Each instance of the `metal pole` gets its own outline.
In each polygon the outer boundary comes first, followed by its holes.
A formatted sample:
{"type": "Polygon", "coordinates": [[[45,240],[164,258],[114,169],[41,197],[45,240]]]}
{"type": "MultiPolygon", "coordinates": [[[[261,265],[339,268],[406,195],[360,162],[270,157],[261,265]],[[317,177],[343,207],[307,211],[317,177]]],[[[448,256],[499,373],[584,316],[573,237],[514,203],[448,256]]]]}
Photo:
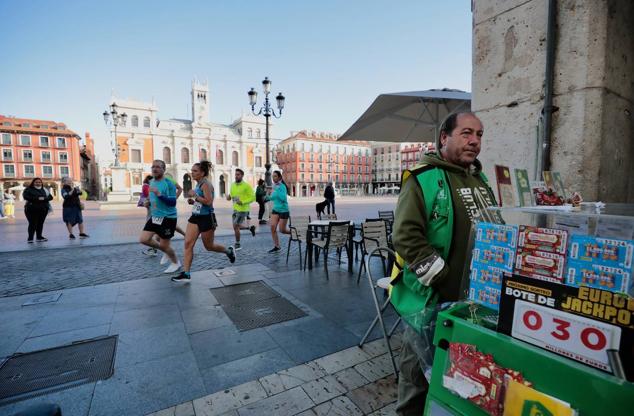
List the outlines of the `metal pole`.
{"type": "Polygon", "coordinates": [[[544,100],[543,116],[544,120],[541,162],[541,170],[545,171],[549,171],[551,167],[551,142],[553,103],[553,92],[555,57],[556,35],[556,19],[557,5],[556,0],[549,0],[548,5],[547,31],[546,46],[546,64],[545,77],[544,100]]]}
{"type": "MultiPolygon", "coordinates": [[[[270,155],[269,148],[269,119],[270,115],[267,110],[265,113],[266,124],[265,135],[266,158],[265,167],[266,170],[265,175],[265,182],[267,187],[272,186],[271,171],[270,155]]],[[[268,97],[267,99],[267,107],[268,105],[268,97]]]]}
{"type": "Polygon", "coordinates": [[[114,133],[115,137],[114,138],[114,142],[115,160],[115,167],[119,167],[119,152],[117,138],[117,122],[116,122],[113,117],[114,133]]]}

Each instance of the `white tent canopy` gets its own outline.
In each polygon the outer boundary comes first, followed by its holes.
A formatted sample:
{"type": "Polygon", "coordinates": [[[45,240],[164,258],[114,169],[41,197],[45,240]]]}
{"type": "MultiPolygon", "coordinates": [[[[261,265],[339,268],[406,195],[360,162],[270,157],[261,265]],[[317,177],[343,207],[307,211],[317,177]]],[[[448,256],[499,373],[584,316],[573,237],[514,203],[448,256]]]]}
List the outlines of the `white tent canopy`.
{"type": "Polygon", "coordinates": [[[449,114],[459,111],[469,111],[471,103],[471,94],[463,91],[444,88],[440,90],[436,89],[421,91],[384,94],[379,95],[367,110],[359,118],[338,140],[354,140],[396,142],[434,142],[438,134],[441,123],[449,114]]]}

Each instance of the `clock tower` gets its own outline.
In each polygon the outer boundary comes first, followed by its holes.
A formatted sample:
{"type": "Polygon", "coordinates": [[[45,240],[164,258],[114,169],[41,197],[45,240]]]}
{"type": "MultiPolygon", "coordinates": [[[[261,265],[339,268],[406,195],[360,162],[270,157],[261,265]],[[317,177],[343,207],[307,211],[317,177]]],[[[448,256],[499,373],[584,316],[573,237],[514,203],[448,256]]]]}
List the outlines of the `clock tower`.
{"type": "Polygon", "coordinates": [[[195,123],[204,123],[208,122],[209,108],[209,89],[207,80],[203,83],[195,79],[192,83],[192,121],[195,123]]]}

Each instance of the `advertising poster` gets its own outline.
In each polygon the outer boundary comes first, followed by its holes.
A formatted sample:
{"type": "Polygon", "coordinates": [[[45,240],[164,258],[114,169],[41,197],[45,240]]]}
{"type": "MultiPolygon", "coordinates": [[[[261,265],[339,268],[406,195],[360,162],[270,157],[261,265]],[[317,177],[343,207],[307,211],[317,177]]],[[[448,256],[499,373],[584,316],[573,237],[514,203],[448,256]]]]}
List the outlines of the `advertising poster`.
{"type": "Polygon", "coordinates": [[[530,182],[528,177],[528,173],[526,169],[515,169],[515,172],[519,203],[520,206],[533,206],[534,203],[530,186],[530,182]]]}
{"type": "Polygon", "coordinates": [[[499,199],[501,206],[506,207],[514,207],[517,205],[515,199],[510,170],[507,166],[495,165],[495,170],[497,181],[498,193],[499,199]]]}

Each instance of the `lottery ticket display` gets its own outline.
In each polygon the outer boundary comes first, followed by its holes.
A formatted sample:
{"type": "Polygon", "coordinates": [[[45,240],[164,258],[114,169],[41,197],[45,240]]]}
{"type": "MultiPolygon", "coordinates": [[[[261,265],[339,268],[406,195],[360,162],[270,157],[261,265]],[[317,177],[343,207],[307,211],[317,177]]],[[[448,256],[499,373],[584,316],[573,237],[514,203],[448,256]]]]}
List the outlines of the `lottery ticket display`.
{"type": "Polygon", "coordinates": [[[472,256],[470,279],[469,299],[493,309],[498,310],[502,280],[505,273],[512,274],[518,230],[517,226],[494,224],[481,222],[476,225],[475,236],[475,244],[472,256]]]}

